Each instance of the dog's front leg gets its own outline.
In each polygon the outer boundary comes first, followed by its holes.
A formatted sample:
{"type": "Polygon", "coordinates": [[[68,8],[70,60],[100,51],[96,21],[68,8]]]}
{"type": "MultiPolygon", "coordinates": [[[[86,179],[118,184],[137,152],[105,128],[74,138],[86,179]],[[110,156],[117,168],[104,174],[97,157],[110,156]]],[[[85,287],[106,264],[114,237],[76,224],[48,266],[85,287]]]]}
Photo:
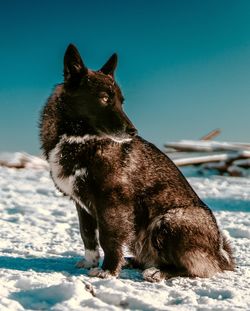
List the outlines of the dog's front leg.
{"type": "Polygon", "coordinates": [[[80,205],[76,203],[76,206],[78,214],[80,231],[81,236],[84,244],[85,250],[85,258],[78,262],[76,265],[79,268],[90,268],[97,267],[99,263],[100,254],[99,253],[99,247],[97,233],[97,224],[96,219],[84,210],[80,205]]]}
{"type": "Polygon", "coordinates": [[[129,233],[131,232],[127,226],[127,221],[123,218],[127,218],[112,209],[107,210],[99,218],[98,216],[99,234],[100,244],[104,252],[104,259],[101,270],[100,268],[91,269],[89,275],[92,276],[96,276],[102,278],[108,278],[114,276],[118,276],[121,269],[125,262],[123,254],[123,245],[127,244],[129,237],[129,233]]]}

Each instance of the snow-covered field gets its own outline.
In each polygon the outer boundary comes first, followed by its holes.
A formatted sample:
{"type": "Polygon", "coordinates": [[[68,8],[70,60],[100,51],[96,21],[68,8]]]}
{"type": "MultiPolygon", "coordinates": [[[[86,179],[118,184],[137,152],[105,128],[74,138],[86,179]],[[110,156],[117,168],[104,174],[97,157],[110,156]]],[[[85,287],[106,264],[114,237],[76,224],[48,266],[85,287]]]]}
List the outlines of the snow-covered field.
{"type": "Polygon", "coordinates": [[[44,169],[24,169],[20,170],[0,167],[0,310],[118,310],[122,309],[135,310],[250,310],[250,179],[242,178],[217,177],[203,178],[194,177],[188,179],[200,195],[213,209],[221,227],[232,242],[237,264],[236,272],[227,272],[208,279],[174,278],[158,284],[152,284],[143,281],[140,272],[136,270],[123,270],[119,279],[102,280],[97,278],[91,278],[87,276],[87,270],[75,268],[75,263],[85,254],[80,237],[77,218],[74,206],[67,198],[62,196],[54,187],[50,179],[48,171],[44,169]]]}

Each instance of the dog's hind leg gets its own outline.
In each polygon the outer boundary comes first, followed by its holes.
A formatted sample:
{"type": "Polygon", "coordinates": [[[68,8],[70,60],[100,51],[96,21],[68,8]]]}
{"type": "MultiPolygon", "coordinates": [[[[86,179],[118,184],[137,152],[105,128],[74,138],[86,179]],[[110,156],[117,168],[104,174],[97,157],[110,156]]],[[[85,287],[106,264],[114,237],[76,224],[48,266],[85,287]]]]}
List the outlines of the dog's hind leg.
{"type": "Polygon", "coordinates": [[[99,250],[99,246],[97,232],[97,224],[96,219],[84,210],[80,205],[76,203],[76,206],[78,214],[80,231],[81,236],[84,244],[85,250],[85,258],[78,262],[76,265],[79,268],[90,268],[97,267],[99,263],[99,256],[100,258],[99,250]]]}

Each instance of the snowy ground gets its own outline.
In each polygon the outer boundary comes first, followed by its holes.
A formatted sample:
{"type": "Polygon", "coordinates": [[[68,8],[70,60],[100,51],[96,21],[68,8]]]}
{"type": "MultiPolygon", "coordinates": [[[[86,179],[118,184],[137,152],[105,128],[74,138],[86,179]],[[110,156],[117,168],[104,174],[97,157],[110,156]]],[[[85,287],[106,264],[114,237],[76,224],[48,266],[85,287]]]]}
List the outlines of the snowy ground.
{"type": "Polygon", "coordinates": [[[218,177],[202,178],[188,178],[200,195],[213,209],[219,222],[225,233],[230,239],[234,248],[237,265],[237,272],[228,272],[216,276],[211,279],[204,279],[174,278],[159,284],[153,284],[142,281],[140,272],[135,270],[123,270],[119,279],[102,280],[95,278],[88,278],[86,270],[77,270],[74,265],[84,253],[83,246],[80,238],[75,208],[69,200],[56,191],[46,170],[25,169],[19,170],[0,167],[0,310],[118,310],[122,309],[139,310],[250,310],[250,179],[218,177]]]}

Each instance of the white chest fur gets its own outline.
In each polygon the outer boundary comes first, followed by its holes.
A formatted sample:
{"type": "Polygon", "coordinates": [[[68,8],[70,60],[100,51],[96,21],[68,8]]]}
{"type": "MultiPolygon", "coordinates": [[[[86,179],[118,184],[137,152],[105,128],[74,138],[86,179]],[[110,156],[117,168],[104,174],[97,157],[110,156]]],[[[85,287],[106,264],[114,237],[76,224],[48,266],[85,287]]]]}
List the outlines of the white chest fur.
{"type": "Polygon", "coordinates": [[[69,196],[83,207],[86,209],[86,208],[77,196],[76,193],[75,189],[76,185],[76,179],[79,177],[83,179],[87,176],[87,171],[85,168],[73,170],[71,175],[70,175],[66,177],[63,175],[63,168],[61,164],[60,165],[60,160],[62,156],[61,151],[61,145],[59,144],[50,152],[48,161],[49,161],[51,173],[52,178],[57,187],[65,194],[69,196]]]}
{"type": "Polygon", "coordinates": [[[60,163],[60,161],[63,156],[62,152],[62,148],[63,144],[68,144],[66,145],[75,144],[83,145],[87,142],[96,141],[100,141],[103,139],[109,139],[113,142],[118,144],[122,144],[126,142],[130,142],[132,139],[127,137],[107,136],[97,136],[93,135],[77,136],[71,136],[63,135],[60,141],[56,146],[49,154],[48,163],[49,161],[52,178],[57,187],[65,194],[69,196],[78,203],[88,212],[89,212],[87,208],[83,204],[79,198],[76,193],[76,179],[80,177],[85,180],[88,173],[86,168],[77,169],[73,169],[71,175],[65,177],[63,173],[64,169],[60,163]]]}

